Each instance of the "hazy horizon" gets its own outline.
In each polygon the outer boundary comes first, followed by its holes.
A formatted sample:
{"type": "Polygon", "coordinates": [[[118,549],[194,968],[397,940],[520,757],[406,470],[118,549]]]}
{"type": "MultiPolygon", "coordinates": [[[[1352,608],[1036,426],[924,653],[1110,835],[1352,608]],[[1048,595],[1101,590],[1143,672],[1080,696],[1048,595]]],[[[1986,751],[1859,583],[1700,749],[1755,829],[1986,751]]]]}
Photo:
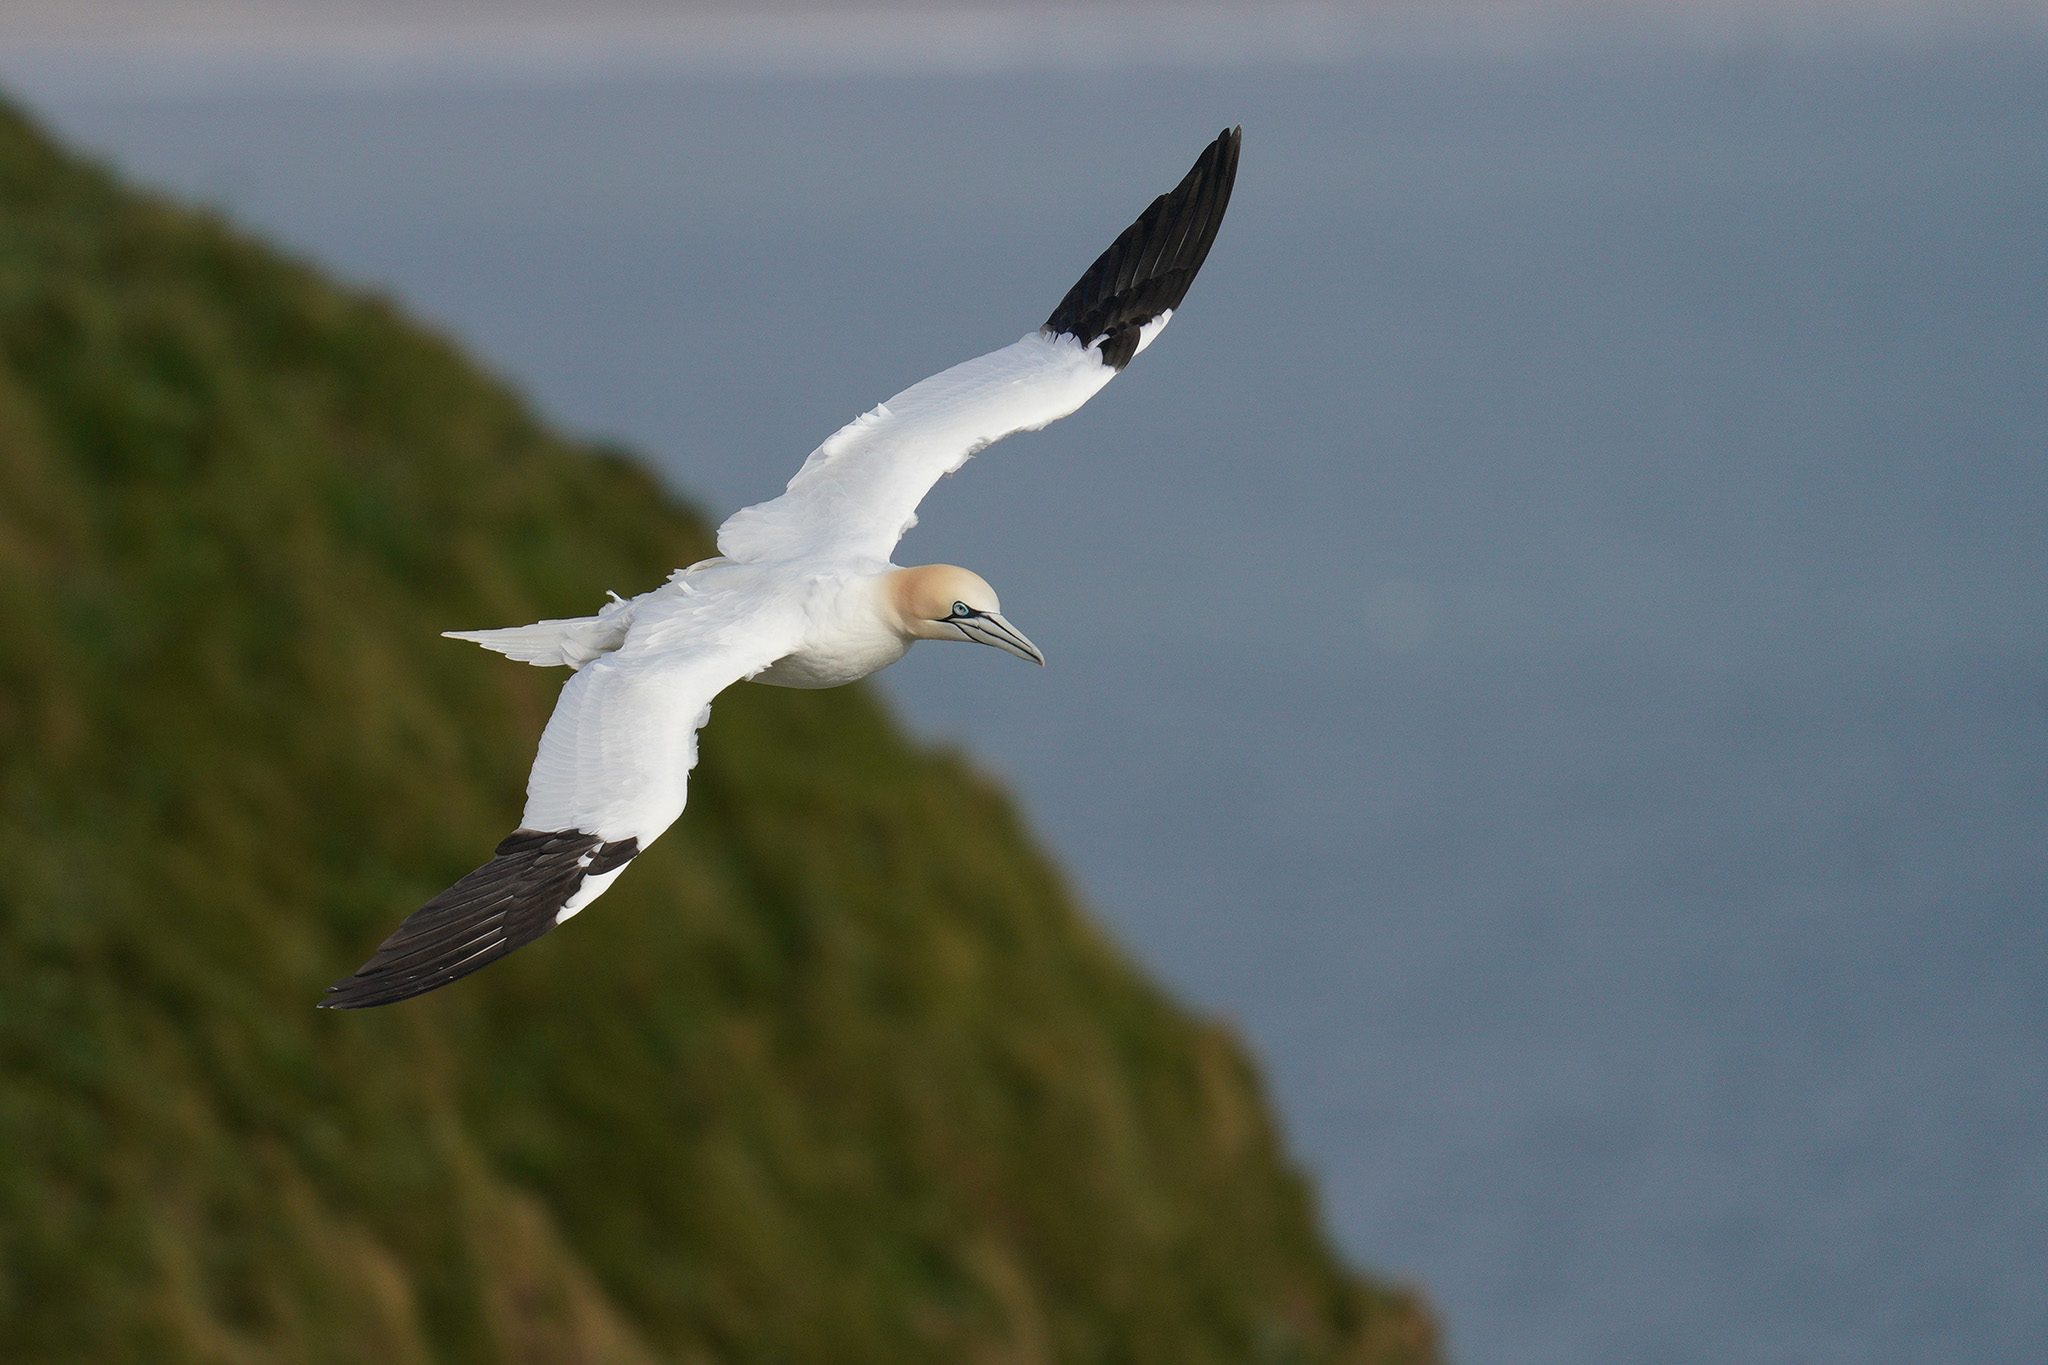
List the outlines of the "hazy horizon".
{"type": "Polygon", "coordinates": [[[1324,67],[1374,56],[1462,53],[1530,57],[1584,49],[1675,49],[1746,55],[1768,50],[1857,43],[1908,49],[1970,35],[2040,36],[2048,32],[2048,0],[1704,0],[1461,0],[1433,5],[1413,0],[1171,0],[1159,4],[1118,0],[863,0],[852,6],[809,0],[596,0],[567,12],[542,0],[449,0],[417,5],[368,0],[197,0],[172,7],[143,0],[19,0],[0,14],[0,78],[21,83],[86,84],[101,98],[157,98],[248,89],[521,82],[551,83],[656,75],[954,75],[1125,69],[1196,70],[1277,63],[1324,67]]]}

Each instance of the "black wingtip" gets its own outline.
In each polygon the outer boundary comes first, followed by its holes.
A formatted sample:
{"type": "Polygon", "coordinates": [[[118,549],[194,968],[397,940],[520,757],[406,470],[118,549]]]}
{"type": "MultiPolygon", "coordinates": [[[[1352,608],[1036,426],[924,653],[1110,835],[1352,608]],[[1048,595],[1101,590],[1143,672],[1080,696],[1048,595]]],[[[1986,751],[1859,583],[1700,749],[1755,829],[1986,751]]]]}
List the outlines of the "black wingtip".
{"type": "Polygon", "coordinates": [[[1049,335],[1073,335],[1085,345],[1100,344],[1103,362],[1120,371],[1134,357],[1142,327],[1162,314],[1179,306],[1212,246],[1234,188],[1242,135],[1241,126],[1224,130],[1204,151],[1175,189],[1154,201],[1085,272],[1052,313],[1042,329],[1049,335]]]}
{"type": "Polygon", "coordinates": [[[361,1009],[390,1004],[435,990],[475,971],[546,934],[587,877],[614,872],[639,852],[637,840],[607,841],[597,835],[576,831],[547,832],[522,829],[502,840],[492,861],[474,870],[408,917],[357,972],[330,986],[318,1009],[361,1009]]]}

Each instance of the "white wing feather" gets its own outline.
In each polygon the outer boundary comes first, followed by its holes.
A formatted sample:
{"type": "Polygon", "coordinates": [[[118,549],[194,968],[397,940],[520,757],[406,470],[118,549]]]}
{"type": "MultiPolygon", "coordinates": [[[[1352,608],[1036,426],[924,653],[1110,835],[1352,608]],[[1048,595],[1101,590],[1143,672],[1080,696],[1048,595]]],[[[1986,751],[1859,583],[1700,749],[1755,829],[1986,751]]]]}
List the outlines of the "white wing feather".
{"type": "Polygon", "coordinates": [[[642,850],[682,814],[689,773],[696,760],[696,732],[708,719],[712,700],[725,688],[764,669],[803,642],[804,615],[789,594],[726,589],[686,593],[670,587],[635,600],[633,629],[621,647],[590,662],[567,681],[542,737],[530,776],[523,828],[583,831],[610,841],[635,839],[642,850]]]}
{"type": "Polygon", "coordinates": [[[766,562],[825,556],[884,561],[915,520],[915,508],[934,485],[989,445],[1019,431],[1035,430],[1075,411],[1117,375],[1096,350],[1071,337],[1034,332],[1014,344],[954,366],[913,386],[838,430],[811,454],[780,497],[737,511],[718,531],[719,550],[736,561],[766,562]]]}

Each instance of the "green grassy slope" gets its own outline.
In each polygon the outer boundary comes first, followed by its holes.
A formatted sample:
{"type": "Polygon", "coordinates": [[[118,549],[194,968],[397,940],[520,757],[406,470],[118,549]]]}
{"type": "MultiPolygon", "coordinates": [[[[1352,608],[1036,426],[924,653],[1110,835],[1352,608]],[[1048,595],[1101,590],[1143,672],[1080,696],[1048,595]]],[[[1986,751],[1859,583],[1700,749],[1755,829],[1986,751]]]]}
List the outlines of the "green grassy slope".
{"type": "Polygon", "coordinates": [[[1330,1255],[1236,1043],[1162,999],[1087,923],[1002,796],[955,759],[906,743],[868,693],[736,689],[720,702],[686,817],[591,914],[453,989],[382,1012],[334,1015],[311,1007],[407,911],[474,864],[515,821],[532,746],[561,678],[436,638],[437,630],[586,612],[607,588],[638,590],[708,550],[704,526],[627,462],[562,441],[442,340],[200,215],[121,188],[0,107],[0,948],[0,1359],[51,1361],[1206,1361],[1430,1359],[1430,1326],[1414,1302],[1356,1278],[1330,1255]]]}

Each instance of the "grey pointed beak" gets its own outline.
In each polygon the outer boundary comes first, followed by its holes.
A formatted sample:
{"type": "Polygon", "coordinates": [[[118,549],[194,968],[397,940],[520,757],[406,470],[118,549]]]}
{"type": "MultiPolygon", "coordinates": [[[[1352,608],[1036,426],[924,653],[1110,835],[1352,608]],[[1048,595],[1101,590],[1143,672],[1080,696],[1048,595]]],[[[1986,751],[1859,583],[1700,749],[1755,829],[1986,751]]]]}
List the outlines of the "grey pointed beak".
{"type": "Polygon", "coordinates": [[[1044,656],[1032,642],[998,613],[982,612],[969,617],[954,619],[951,623],[961,631],[964,637],[973,642],[994,647],[1040,666],[1044,665],[1044,656]]]}

